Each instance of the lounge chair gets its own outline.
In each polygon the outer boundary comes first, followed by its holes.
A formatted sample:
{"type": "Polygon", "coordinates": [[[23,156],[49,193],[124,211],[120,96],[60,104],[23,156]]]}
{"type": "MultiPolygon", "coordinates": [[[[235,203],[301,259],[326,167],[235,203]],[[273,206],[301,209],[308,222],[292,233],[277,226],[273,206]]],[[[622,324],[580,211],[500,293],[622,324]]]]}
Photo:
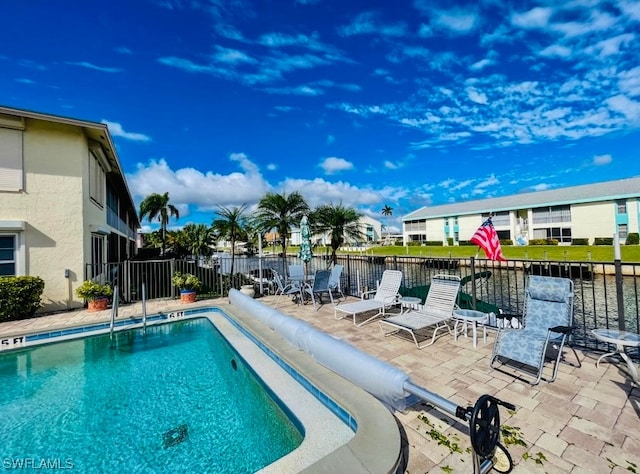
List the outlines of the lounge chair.
{"type": "Polygon", "coordinates": [[[367,323],[380,316],[384,316],[386,309],[398,303],[398,292],[402,279],[402,272],[395,270],[385,270],[376,290],[373,290],[363,293],[360,301],[348,303],[340,304],[334,307],[334,311],[336,319],[342,319],[349,316],[353,318],[354,325],[359,327],[367,323]],[[356,320],[356,315],[376,310],[376,314],[359,323],[356,320]],[[373,294],[372,298],[366,299],[364,297],[373,294]],[[338,313],[344,313],[340,316],[338,313]]]}
{"type": "Polygon", "coordinates": [[[564,345],[571,334],[573,322],[573,281],[565,278],[530,275],[527,282],[521,328],[508,328],[500,329],[497,335],[490,363],[491,367],[498,369],[505,365],[534,378],[532,385],[539,383],[542,378],[544,361],[548,356],[554,361],[552,376],[547,381],[551,382],[555,380],[564,345]]]}
{"type": "Polygon", "coordinates": [[[408,311],[379,321],[380,327],[385,336],[398,334],[401,330],[408,332],[419,350],[434,343],[438,332],[445,329],[452,334],[451,322],[453,317],[453,312],[460,287],[460,277],[440,274],[433,277],[424,305],[420,309],[408,311]],[[433,332],[430,342],[420,344],[416,336],[416,332],[432,328],[433,332]]]}
{"type": "Polygon", "coordinates": [[[273,279],[276,285],[275,292],[276,299],[274,303],[274,308],[279,304],[280,299],[283,295],[292,296],[298,296],[300,303],[303,299],[303,289],[300,285],[295,282],[285,284],[282,276],[277,273],[274,269],[273,272],[273,279]]]}
{"type": "Polygon", "coordinates": [[[305,285],[304,292],[310,296],[316,311],[322,303],[322,295],[327,292],[333,305],[333,300],[332,291],[329,284],[331,272],[330,270],[317,270],[312,285],[305,285]]]}

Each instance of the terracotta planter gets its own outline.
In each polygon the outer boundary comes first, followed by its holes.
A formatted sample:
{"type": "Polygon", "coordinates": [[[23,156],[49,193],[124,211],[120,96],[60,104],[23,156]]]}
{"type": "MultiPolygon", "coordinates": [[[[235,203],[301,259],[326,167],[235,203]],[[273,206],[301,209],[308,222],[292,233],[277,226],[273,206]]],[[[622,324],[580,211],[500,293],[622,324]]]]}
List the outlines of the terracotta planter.
{"type": "Polygon", "coordinates": [[[108,298],[98,298],[100,299],[89,300],[88,303],[88,310],[91,311],[100,311],[107,310],[108,308],[108,302],[109,302],[108,298]]]}
{"type": "Polygon", "coordinates": [[[180,293],[180,300],[182,304],[194,303],[196,300],[197,293],[193,290],[181,290],[180,293]]]}

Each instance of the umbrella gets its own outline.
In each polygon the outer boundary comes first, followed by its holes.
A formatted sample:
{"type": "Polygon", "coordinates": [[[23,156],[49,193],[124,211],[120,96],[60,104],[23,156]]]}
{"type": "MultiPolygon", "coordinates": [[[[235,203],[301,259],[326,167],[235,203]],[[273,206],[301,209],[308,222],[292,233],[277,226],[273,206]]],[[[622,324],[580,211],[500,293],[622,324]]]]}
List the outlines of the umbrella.
{"type": "Polygon", "coordinates": [[[311,261],[313,254],[312,255],[310,229],[308,221],[308,217],[306,215],[302,217],[300,225],[301,241],[300,248],[298,256],[305,264],[305,278],[306,276],[306,267],[308,262],[311,261]]]}

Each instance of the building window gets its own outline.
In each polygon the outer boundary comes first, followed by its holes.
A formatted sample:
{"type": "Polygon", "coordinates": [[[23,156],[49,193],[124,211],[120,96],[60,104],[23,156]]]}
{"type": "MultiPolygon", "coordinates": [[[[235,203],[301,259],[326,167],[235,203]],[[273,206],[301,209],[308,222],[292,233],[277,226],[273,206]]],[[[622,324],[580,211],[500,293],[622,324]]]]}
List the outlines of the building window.
{"type": "Polygon", "coordinates": [[[105,188],[106,176],[96,157],[90,152],[89,161],[89,178],[90,198],[101,207],[104,205],[105,188]]]}
{"type": "Polygon", "coordinates": [[[483,222],[490,217],[494,226],[510,226],[510,215],[509,211],[499,211],[501,212],[489,213],[483,213],[482,218],[483,222]]]}
{"type": "Polygon", "coordinates": [[[628,228],[627,224],[619,224],[618,227],[618,235],[620,239],[626,239],[628,234],[628,228]]]}
{"type": "Polygon", "coordinates": [[[0,127],[0,191],[21,191],[23,187],[23,131],[0,127]]]}
{"type": "Polygon", "coordinates": [[[8,235],[0,235],[0,276],[16,276],[16,237],[14,234],[8,235]]]}
{"type": "Polygon", "coordinates": [[[571,222],[571,213],[570,206],[566,205],[567,206],[558,206],[537,208],[532,210],[534,224],[543,224],[565,222],[571,222]]]}
{"type": "Polygon", "coordinates": [[[101,274],[103,270],[104,260],[104,236],[99,234],[91,234],[92,244],[92,258],[91,262],[92,266],[92,269],[90,273],[90,278],[93,278],[101,274]]]}
{"type": "Polygon", "coordinates": [[[618,201],[616,202],[617,208],[617,214],[627,214],[627,211],[626,200],[621,200],[623,201],[618,201]]]}
{"type": "Polygon", "coordinates": [[[420,231],[425,231],[426,229],[426,222],[425,218],[420,220],[410,221],[405,222],[404,225],[405,232],[420,231]]]}

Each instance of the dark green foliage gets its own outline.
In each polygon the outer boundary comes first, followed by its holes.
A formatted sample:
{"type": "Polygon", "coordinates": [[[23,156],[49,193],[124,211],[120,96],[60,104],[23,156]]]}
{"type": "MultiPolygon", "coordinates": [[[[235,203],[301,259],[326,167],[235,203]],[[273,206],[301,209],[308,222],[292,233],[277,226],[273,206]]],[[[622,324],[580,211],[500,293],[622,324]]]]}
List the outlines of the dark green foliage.
{"type": "Polygon", "coordinates": [[[626,245],[636,245],[640,244],[640,234],[638,233],[629,233],[626,239],[626,245]]]}
{"type": "Polygon", "coordinates": [[[500,239],[500,244],[503,245],[513,245],[513,241],[510,239],[500,239]]]}
{"type": "Polygon", "coordinates": [[[474,243],[469,241],[464,241],[460,240],[458,244],[460,246],[475,246],[478,245],[474,243]]]}
{"type": "Polygon", "coordinates": [[[546,238],[548,239],[533,239],[529,241],[529,245],[558,245],[559,241],[556,239],[546,238]]]}
{"type": "Polygon", "coordinates": [[[604,245],[609,246],[613,245],[613,237],[596,237],[594,240],[594,245],[598,246],[599,245],[604,245]]]}
{"type": "Polygon", "coordinates": [[[587,238],[573,238],[571,244],[572,245],[574,246],[579,245],[589,245],[589,239],[587,238]]]}
{"type": "Polygon", "coordinates": [[[454,242],[453,237],[448,237],[447,240],[449,246],[453,246],[454,242]]]}
{"type": "Polygon", "coordinates": [[[422,243],[426,246],[443,246],[443,242],[441,241],[426,241],[422,243]]]}
{"type": "Polygon", "coordinates": [[[32,317],[36,311],[41,307],[41,298],[44,288],[44,280],[38,277],[26,276],[19,276],[17,277],[0,277],[0,321],[6,321],[23,319],[32,317]]]}

